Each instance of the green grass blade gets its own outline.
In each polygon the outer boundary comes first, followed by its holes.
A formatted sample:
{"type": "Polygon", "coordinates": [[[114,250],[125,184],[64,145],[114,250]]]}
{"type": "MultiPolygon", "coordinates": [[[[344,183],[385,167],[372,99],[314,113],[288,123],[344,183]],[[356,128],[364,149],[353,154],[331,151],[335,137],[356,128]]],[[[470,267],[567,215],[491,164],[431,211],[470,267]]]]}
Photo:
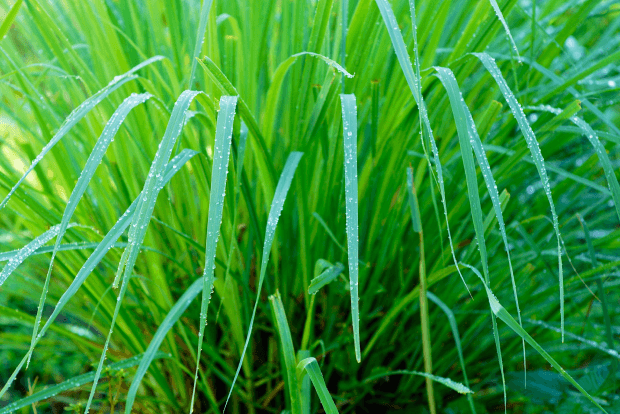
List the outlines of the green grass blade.
{"type": "Polygon", "coordinates": [[[307,55],[317,58],[324,61],[324,62],[335,70],[343,74],[348,78],[352,78],[356,75],[350,73],[342,66],[337,62],[321,54],[312,52],[305,51],[292,55],[292,57],[297,57],[307,55]]]}
{"type": "MultiPolygon", "coordinates": [[[[481,260],[486,281],[489,282],[488,259],[484,236],[483,217],[472,150],[477,133],[473,136],[473,120],[459,90],[455,77],[449,69],[436,67],[438,75],[448,94],[457,128],[466,178],[467,188],[475,234],[480,253],[481,260]]],[[[504,392],[504,404],[507,408],[507,398],[499,338],[495,319],[493,319],[493,329],[501,372],[504,392]]],[[[489,186],[488,178],[493,182],[493,177],[486,177],[491,172],[482,170],[485,177],[485,183],[489,186]]],[[[499,197],[493,201],[494,208],[499,201],[499,197]]],[[[496,217],[501,217],[495,209],[496,217]]],[[[479,163],[482,169],[482,165],[479,157],[479,163]]],[[[492,183],[491,188],[496,189],[492,183]]],[[[501,214],[501,204],[499,208],[501,214]]]]}
{"type": "MultiPolygon", "coordinates": [[[[238,106],[239,114],[246,124],[250,132],[257,141],[261,156],[257,157],[256,160],[262,170],[266,169],[269,174],[260,181],[264,187],[269,195],[273,193],[273,185],[276,176],[275,169],[266,144],[257,122],[251,112],[247,104],[242,97],[239,97],[238,106]]],[[[236,89],[221,70],[209,57],[205,56],[199,63],[216,85],[224,94],[233,96],[239,95],[236,89]]]]}
{"type": "MultiPolygon", "coordinates": [[[[93,381],[95,377],[95,373],[91,372],[70,379],[54,386],[49,387],[33,394],[27,397],[11,403],[0,409],[0,414],[7,414],[36,403],[55,396],[59,393],[73,389],[89,383],[93,381]]],[[[136,366],[143,358],[145,354],[134,356],[125,360],[110,364],[106,368],[113,372],[123,369],[127,369],[136,366]]],[[[153,359],[171,358],[169,354],[159,351],[152,355],[153,359]]]]}
{"type": "Polygon", "coordinates": [[[317,294],[318,290],[330,283],[338,277],[344,270],[344,265],[341,263],[336,263],[325,270],[319,275],[312,279],[310,284],[308,288],[308,293],[312,295],[317,294]]]}
{"type": "Polygon", "coordinates": [[[425,377],[442,384],[451,389],[461,394],[471,394],[474,392],[464,385],[448,378],[441,377],[421,372],[409,370],[396,370],[392,371],[388,371],[383,373],[375,374],[363,380],[367,382],[383,377],[394,375],[413,375],[425,377]]]}
{"type": "Polygon", "coordinates": [[[576,388],[590,401],[605,414],[607,411],[582,387],[532,338],[503,307],[486,283],[481,274],[473,267],[466,265],[476,274],[484,285],[492,312],[500,319],[508,325],[508,327],[532,346],[556,371],[576,388]]]}
{"type": "Polygon", "coordinates": [[[33,161],[27,170],[0,204],[0,209],[6,206],[10,198],[28,175],[42,159],[69,131],[69,130],[83,118],[97,105],[109,95],[126,83],[137,78],[133,73],[142,68],[154,62],[164,59],[162,56],[155,56],[136,66],[124,74],[116,77],[106,86],[78,106],[66,119],[54,136],[33,161]]]}
{"type": "MultiPolygon", "coordinates": [[[[407,190],[411,216],[414,230],[419,236],[419,296],[421,327],[424,364],[426,374],[432,375],[432,348],[430,330],[430,324],[427,294],[428,287],[426,271],[426,259],[424,241],[424,234],[421,222],[417,194],[413,177],[413,167],[407,167],[407,190]]],[[[426,378],[427,397],[431,414],[437,413],[435,398],[431,377],[426,378]]]]}
{"type": "Polygon", "coordinates": [[[4,19],[0,27],[0,39],[4,38],[11,26],[15,18],[16,17],[23,2],[23,0],[17,0],[13,5],[4,19]]]}
{"type": "Polygon", "coordinates": [[[142,379],[152,362],[160,352],[158,350],[162,342],[169,331],[182,315],[194,299],[203,290],[203,280],[197,279],[183,294],[168,313],[158,328],[147,349],[141,357],[140,363],[129,388],[125,405],[125,413],[128,414],[131,412],[138,388],[142,379]]]}
{"type": "Polygon", "coordinates": [[[187,90],[178,97],[169,120],[167,127],[149,171],[147,178],[142,191],[142,200],[133,219],[129,234],[128,245],[122,256],[113,285],[117,288],[120,276],[124,272],[123,278],[127,278],[133,269],[153,211],[157,197],[163,186],[163,173],[168,162],[177,139],[181,132],[182,128],[185,124],[187,111],[191,102],[200,92],[187,90]]]}
{"type": "MultiPolygon", "coordinates": [[[[463,354],[460,336],[456,320],[454,314],[450,308],[438,297],[431,292],[427,292],[427,297],[441,309],[445,314],[448,320],[456,346],[460,364],[463,373],[465,386],[469,389],[469,383],[466,371],[466,367],[463,354]]],[[[468,395],[467,397],[472,413],[476,414],[476,410],[471,395],[468,395]]]]}
{"type": "Polygon", "coordinates": [[[320,370],[318,363],[315,358],[311,357],[300,361],[297,366],[297,370],[300,372],[306,371],[310,378],[322,404],[323,408],[327,414],[337,414],[338,410],[331,395],[328,390],[323,376],[320,370]]]}
{"type": "Polygon", "coordinates": [[[597,135],[590,125],[582,119],[578,117],[571,117],[570,120],[581,129],[593,147],[598,156],[600,162],[603,168],[614,203],[619,220],[620,220],[620,185],[606,150],[604,146],[601,143],[597,135]]]}
{"type": "MultiPolygon", "coordinates": [[[[31,255],[46,243],[56,236],[60,230],[61,225],[55,225],[45,232],[35,238],[25,246],[17,251],[9,260],[0,273],[0,287],[4,283],[16,268],[20,265],[31,255]]],[[[77,224],[73,224],[70,226],[74,226],[77,224]]]]}
{"type": "MultiPolygon", "coordinates": [[[[614,344],[612,327],[602,276],[599,274],[597,278],[597,282],[598,294],[600,298],[605,326],[606,338],[608,343],[607,346],[608,350],[618,358],[618,353],[614,349],[614,344]]],[[[588,225],[581,215],[577,214],[577,217],[583,228],[587,246],[593,270],[598,267],[598,263],[595,250],[592,241],[588,225]]],[[[614,370],[618,364],[614,361],[614,370]]]]}
{"type": "Polygon", "coordinates": [[[512,49],[516,54],[519,61],[521,61],[521,57],[520,57],[518,49],[508,26],[500,8],[496,0],[489,0],[495,12],[497,17],[503,26],[508,37],[510,41],[512,49]]]}
{"type": "MultiPolygon", "coordinates": [[[[469,143],[475,154],[479,165],[488,191],[492,202],[507,256],[514,298],[517,310],[518,319],[521,324],[521,315],[509,246],[502,210],[499,193],[484,149],[472,116],[466,104],[460,91],[455,77],[450,69],[442,68],[436,68],[439,74],[440,79],[446,88],[450,96],[450,100],[455,116],[459,137],[461,145],[469,143]],[[458,105],[459,109],[455,109],[458,105]]],[[[523,349],[524,367],[526,367],[525,341],[522,341],[523,349]]],[[[485,237],[483,232],[481,237],[485,237]]]]}
{"type": "Polygon", "coordinates": [[[201,92],[191,91],[184,91],[180,96],[175,104],[165,132],[151,166],[145,183],[129,230],[128,245],[122,256],[114,282],[113,287],[117,285],[120,274],[124,271],[120,290],[112,319],[110,330],[107,337],[87,404],[85,410],[85,414],[89,411],[96,389],[97,384],[115,324],[128,284],[130,275],[133,271],[159,193],[164,186],[163,175],[169,162],[171,154],[177,139],[185,123],[187,110],[193,98],[201,92]]]}
{"type": "Polygon", "coordinates": [[[206,242],[205,263],[203,274],[203,291],[201,304],[200,321],[196,366],[192,396],[192,401],[190,407],[190,414],[193,410],[196,383],[197,381],[207,316],[208,307],[213,289],[216,251],[221,227],[227,176],[235,113],[238,97],[222,96],[220,100],[220,111],[217,119],[213,165],[212,169],[206,242]]]}
{"type": "MultiPolygon", "coordinates": [[[[44,325],[37,337],[37,342],[43,337],[56,318],[71,298],[75,295],[86,279],[92,272],[131,223],[133,217],[142,195],[140,194],[106,235],[86,261],[75,277],[73,281],[60,298],[52,314],[44,325]]],[[[173,159],[167,167],[164,176],[164,185],[180,170],[180,168],[184,165],[194,156],[199,153],[195,151],[186,149],[173,159]]],[[[0,392],[0,399],[4,395],[30,356],[30,350],[25,356],[11,375],[0,392]]]]}
{"type": "MultiPolygon", "coordinates": [[[[402,70],[408,85],[417,104],[420,112],[420,116],[423,122],[427,136],[428,136],[433,156],[444,214],[446,221],[447,232],[453,260],[458,273],[469,294],[469,289],[461,273],[455,253],[448,218],[448,212],[443,174],[439,153],[432,130],[424,98],[421,92],[421,85],[419,71],[419,59],[416,59],[416,67],[418,74],[417,78],[414,73],[410,59],[408,55],[406,47],[396,19],[392,10],[387,0],[375,0],[383,19],[400,66],[402,70]]],[[[410,8],[413,16],[414,28],[415,32],[415,13],[414,4],[410,1],[410,8]]],[[[429,155],[425,154],[430,170],[432,166],[429,155]]],[[[417,40],[414,32],[414,48],[417,52],[417,40]]]]}
{"type": "Polygon", "coordinates": [[[283,170],[277,185],[269,214],[266,228],[257,293],[257,298],[253,310],[249,325],[248,332],[239,363],[228,394],[224,411],[232,394],[236,380],[241,369],[243,360],[248,346],[255,318],[261,291],[265,276],[270,253],[273,242],[278,221],[289,189],[296,169],[303,154],[300,152],[292,152],[289,156],[283,170]]]}
{"type": "Polygon", "coordinates": [[[346,221],[348,256],[351,299],[351,306],[355,353],[357,362],[361,362],[359,323],[359,295],[358,291],[359,263],[358,209],[357,140],[357,109],[356,100],[353,94],[341,95],[343,127],[344,143],[344,164],[346,203],[346,221]]]}
{"type": "Polygon", "coordinates": [[[277,290],[274,295],[269,296],[272,311],[278,333],[280,338],[281,352],[285,365],[284,369],[286,377],[285,383],[288,388],[288,394],[290,398],[291,410],[291,414],[302,414],[302,407],[300,382],[297,375],[296,368],[296,362],[295,351],[293,346],[291,334],[279,292],[277,290]]]}
{"type": "MultiPolygon", "coordinates": [[[[131,110],[136,106],[147,101],[152,96],[148,92],[143,94],[133,94],[124,100],[111,117],[94,147],[70,196],[61,221],[60,226],[44,284],[38,308],[31,342],[30,355],[32,355],[44,305],[47,294],[55,257],[59,247],[67,229],[69,223],[77,206],[103,158],[109,146],[113,140],[121,125],[131,110]]],[[[28,366],[29,360],[26,365],[28,366]]]]}
{"type": "Polygon", "coordinates": [[[191,89],[193,88],[193,82],[197,65],[198,58],[202,49],[204,41],[206,28],[208,21],[208,17],[212,6],[213,0],[203,0],[201,9],[200,14],[200,19],[195,44],[192,61],[191,72],[190,74],[188,88],[191,89]]]}
{"type": "MultiPolygon", "coordinates": [[[[78,242],[74,243],[69,243],[63,244],[59,246],[58,251],[62,251],[83,250],[93,249],[97,247],[99,243],[78,242]]],[[[19,254],[20,249],[16,250],[10,251],[0,253],[0,262],[8,261],[15,256],[19,254]]],[[[35,249],[32,255],[36,255],[49,253],[54,250],[54,246],[42,246],[36,249],[35,249]]]]}

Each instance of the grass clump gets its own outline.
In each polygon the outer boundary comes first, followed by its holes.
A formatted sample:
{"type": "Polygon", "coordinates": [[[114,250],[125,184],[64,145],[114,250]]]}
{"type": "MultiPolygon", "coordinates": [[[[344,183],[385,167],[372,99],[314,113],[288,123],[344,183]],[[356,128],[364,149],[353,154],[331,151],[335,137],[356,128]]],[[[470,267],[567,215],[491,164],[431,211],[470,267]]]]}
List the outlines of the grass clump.
{"type": "Polygon", "coordinates": [[[429,1],[345,0],[234,2],[174,0],[164,2],[0,0],[0,262],[0,413],[68,410],[103,412],[315,413],[380,412],[482,413],[611,412],[620,411],[617,344],[620,189],[618,182],[620,132],[618,107],[620,10],[614,1],[429,1]]]}

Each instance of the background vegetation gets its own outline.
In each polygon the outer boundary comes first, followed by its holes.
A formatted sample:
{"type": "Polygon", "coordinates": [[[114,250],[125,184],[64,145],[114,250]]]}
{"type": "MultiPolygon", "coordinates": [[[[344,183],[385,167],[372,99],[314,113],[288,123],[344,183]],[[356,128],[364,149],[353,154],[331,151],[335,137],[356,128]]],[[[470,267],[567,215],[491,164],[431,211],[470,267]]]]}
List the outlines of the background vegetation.
{"type": "Polygon", "coordinates": [[[620,3],[613,0],[392,1],[378,0],[228,1],[0,0],[4,16],[0,30],[0,213],[0,386],[0,412],[62,412],[66,410],[105,412],[222,412],[237,373],[227,413],[294,412],[486,412],[545,413],[620,412],[618,364],[620,231],[619,143],[620,3]],[[193,373],[199,366],[195,400],[192,405],[193,373]],[[579,391],[566,380],[567,373],[583,388],[579,391]],[[34,159],[33,170],[15,187],[34,159]],[[359,342],[353,333],[359,312],[359,342]],[[250,330],[245,358],[239,363],[250,330]]]}

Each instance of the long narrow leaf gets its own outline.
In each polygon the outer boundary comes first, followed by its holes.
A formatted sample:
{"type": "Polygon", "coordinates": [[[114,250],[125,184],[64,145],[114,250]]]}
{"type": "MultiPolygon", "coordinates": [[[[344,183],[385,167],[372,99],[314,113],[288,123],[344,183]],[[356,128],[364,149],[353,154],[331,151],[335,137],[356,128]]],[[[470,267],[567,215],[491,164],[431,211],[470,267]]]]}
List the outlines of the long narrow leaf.
{"type": "Polygon", "coordinates": [[[197,279],[182,295],[171,309],[159,326],[146,351],[142,354],[138,368],[131,383],[127,396],[125,407],[125,413],[128,414],[131,412],[138,388],[142,379],[152,362],[160,352],[158,350],[162,342],[169,331],[182,315],[194,299],[203,290],[203,280],[197,279]]]}
{"type": "Polygon", "coordinates": [[[356,100],[353,94],[341,95],[344,143],[344,164],[346,204],[346,221],[348,256],[351,299],[351,306],[355,353],[357,362],[361,362],[359,323],[359,295],[358,291],[359,263],[358,208],[358,187],[357,164],[357,109],[356,100]]]}
{"type": "Polygon", "coordinates": [[[283,170],[277,185],[268,218],[265,235],[258,286],[257,291],[257,296],[250,321],[246,339],[237,369],[226,400],[224,411],[232,394],[236,380],[241,369],[243,361],[249,342],[255,318],[261,291],[264,280],[277,225],[289,189],[296,169],[303,154],[300,152],[292,152],[289,156],[283,170]]]}
{"type": "Polygon", "coordinates": [[[201,306],[196,368],[192,396],[192,402],[190,406],[190,414],[193,410],[193,405],[204,336],[204,332],[206,324],[208,307],[213,289],[216,251],[222,221],[222,217],[231,143],[235,113],[238,97],[222,96],[220,100],[220,111],[217,119],[214,156],[211,179],[211,184],[206,242],[205,263],[203,274],[203,290],[201,306]]]}

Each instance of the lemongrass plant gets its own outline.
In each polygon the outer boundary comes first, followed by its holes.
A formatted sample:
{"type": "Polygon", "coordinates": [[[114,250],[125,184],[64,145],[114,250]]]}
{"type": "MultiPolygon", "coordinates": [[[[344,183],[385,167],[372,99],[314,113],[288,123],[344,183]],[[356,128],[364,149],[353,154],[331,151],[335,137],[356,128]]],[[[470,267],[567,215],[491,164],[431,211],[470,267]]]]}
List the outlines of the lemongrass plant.
{"type": "Polygon", "coordinates": [[[0,412],[81,412],[318,413],[388,412],[473,413],[616,412],[620,410],[618,364],[618,267],[620,263],[620,110],[620,8],[616,1],[536,0],[427,1],[401,0],[224,1],[0,0],[0,412]]]}

